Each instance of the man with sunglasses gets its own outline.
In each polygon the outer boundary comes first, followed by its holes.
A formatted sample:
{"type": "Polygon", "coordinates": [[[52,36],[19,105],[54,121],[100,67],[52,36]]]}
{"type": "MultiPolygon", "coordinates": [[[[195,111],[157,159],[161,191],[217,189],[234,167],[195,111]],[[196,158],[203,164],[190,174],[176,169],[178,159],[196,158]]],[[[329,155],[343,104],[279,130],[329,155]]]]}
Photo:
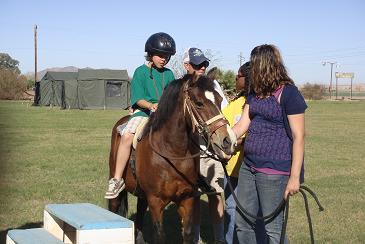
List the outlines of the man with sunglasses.
{"type": "MultiPolygon", "coordinates": [[[[206,71],[210,61],[204,54],[200,49],[192,47],[192,48],[187,49],[184,53],[183,58],[183,63],[184,67],[188,74],[193,74],[194,72],[198,75],[204,75],[206,71]]],[[[215,89],[223,99],[221,105],[221,109],[222,109],[228,105],[228,102],[224,94],[222,89],[219,84],[215,79],[214,81],[215,85],[215,89]]]]}
{"type": "MultiPolygon", "coordinates": [[[[202,155],[200,159],[200,173],[208,184],[215,189],[215,194],[208,194],[209,211],[213,226],[214,231],[215,243],[225,243],[224,232],[224,223],[223,219],[224,213],[224,202],[221,194],[224,192],[224,171],[220,162],[209,157],[209,155],[202,155]]],[[[210,61],[200,49],[192,47],[185,51],[183,58],[183,64],[188,74],[193,74],[194,72],[198,75],[204,75],[208,66],[210,61]]],[[[194,226],[195,232],[194,243],[198,243],[200,240],[200,199],[196,201],[194,216],[194,226]]],[[[222,98],[221,109],[227,106],[228,102],[218,82],[214,79],[215,86],[215,90],[219,93],[222,98]]],[[[205,143],[201,141],[201,147],[205,149],[205,143]]]]}

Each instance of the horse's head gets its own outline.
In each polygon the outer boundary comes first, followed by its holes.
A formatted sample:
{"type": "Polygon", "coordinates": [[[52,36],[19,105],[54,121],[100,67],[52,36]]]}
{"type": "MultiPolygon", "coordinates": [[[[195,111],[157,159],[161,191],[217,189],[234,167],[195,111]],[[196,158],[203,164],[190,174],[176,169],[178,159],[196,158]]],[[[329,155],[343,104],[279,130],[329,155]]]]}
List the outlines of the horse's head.
{"type": "Polygon", "coordinates": [[[184,112],[187,120],[190,120],[191,126],[193,131],[197,130],[200,135],[205,139],[208,146],[208,149],[215,153],[220,159],[227,159],[233,152],[236,141],[236,137],[234,133],[231,129],[228,122],[220,111],[220,105],[222,101],[222,98],[215,89],[214,78],[214,74],[211,73],[206,76],[186,75],[181,79],[185,82],[183,86],[184,98],[184,112]]]}

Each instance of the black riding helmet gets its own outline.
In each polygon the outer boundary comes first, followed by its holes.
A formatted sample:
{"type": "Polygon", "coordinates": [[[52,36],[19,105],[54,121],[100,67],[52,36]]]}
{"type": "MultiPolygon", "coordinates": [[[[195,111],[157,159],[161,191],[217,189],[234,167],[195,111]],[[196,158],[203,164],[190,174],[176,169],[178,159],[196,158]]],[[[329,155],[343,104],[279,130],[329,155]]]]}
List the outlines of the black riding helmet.
{"type": "Polygon", "coordinates": [[[176,47],[174,39],[169,35],[165,33],[161,32],[154,34],[150,36],[146,42],[145,47],[145,52],[146,52],[150,55],[157,54],[161,54],[171,56],[175,54],[176,52],[176,47]]]}

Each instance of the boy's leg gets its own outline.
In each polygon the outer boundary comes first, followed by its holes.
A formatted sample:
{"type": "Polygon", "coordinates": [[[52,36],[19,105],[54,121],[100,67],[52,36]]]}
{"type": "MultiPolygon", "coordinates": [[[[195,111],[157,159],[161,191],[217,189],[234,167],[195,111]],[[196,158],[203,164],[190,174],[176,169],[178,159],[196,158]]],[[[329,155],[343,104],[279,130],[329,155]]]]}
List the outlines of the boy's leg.
{"type": "Polygon", "coordinates": [[[116,165],[114,178],[118,180],[122,179],[123,172],[130,156],[131,146],[133,142],[134,134],[128,133],[130,132],[126,132],[121,136],[121,140],[118,148],[116,161],[116,165]]]}
{"type": "Polygon", "coordinates": [[[108,199],[112,199],[118,196],[121,191],[125,188],[125,184],[123,179],[122,178],[123,172],[128,161],[129,160],[130,152],[134,134],[131,134],[127,132],[126,132],[122,135],[121,140],[117,152],[116,165],[114,177],[109,180],[108,186],[108,190],[106,191],[105,198],[108,199]]]}
{"type": "Polygon", "coordinates": [[[109,180],[108,190],[105,195],[105,199],[112,199],[118,196],[121,191],[125,188],[124,180],[122,178],[123,173],[129,159],[134,136],[136,132],[137,128],[142,122],[144,119],[144,117],[135,117],[130,119],[124,129],[121,133],[121,140],[118,148],[116,162],[116,168],[114,173],[114,177],[109,180]]]}

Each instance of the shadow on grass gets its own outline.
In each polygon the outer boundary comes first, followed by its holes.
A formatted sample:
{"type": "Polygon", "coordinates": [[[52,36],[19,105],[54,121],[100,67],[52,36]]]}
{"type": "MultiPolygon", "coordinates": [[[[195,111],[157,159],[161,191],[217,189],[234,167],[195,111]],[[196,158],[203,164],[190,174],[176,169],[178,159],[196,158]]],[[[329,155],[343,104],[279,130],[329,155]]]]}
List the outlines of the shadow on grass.
{"type": "MultiPolygon", "coordinates": [[[[182,235],[182,227],[180,217],[177,211],[177,207],[174,203],[167,206],[164,212],[164,224],[163,224],[166,237],[169,243],[173,243],[177,244],[183,242],[182,235]]],[[[209,215],[209,209],[207,201],[200,200],[201,216],[201,233],[200,233],[202,241],[206,243],[214,243],[214,239],[213,232],[209,215]]],[[[151,215],[148,209],[144,218],[143,236],[146,242],[151,243],[153,238],[153,233],[152,220],[151,215]]],[[[133,213],[130,217],[131,220],[135,220],[136,216],[136,213],[133,213]]]]}
{"type": "Polygon", "coordinates": [[[34,222],[30,223],[27,223],[21,226],[15,228],[11,228],[4,230],[0,230],[0,243],[6,243],[6,236],[8,231],[14,229],[23,229],[36,228],[40,228],[44,225],[43,224],[42,222],[34,222]]]}

